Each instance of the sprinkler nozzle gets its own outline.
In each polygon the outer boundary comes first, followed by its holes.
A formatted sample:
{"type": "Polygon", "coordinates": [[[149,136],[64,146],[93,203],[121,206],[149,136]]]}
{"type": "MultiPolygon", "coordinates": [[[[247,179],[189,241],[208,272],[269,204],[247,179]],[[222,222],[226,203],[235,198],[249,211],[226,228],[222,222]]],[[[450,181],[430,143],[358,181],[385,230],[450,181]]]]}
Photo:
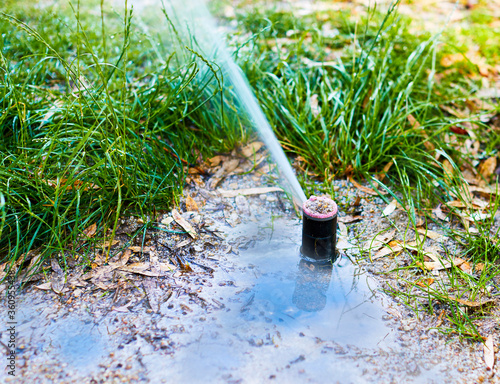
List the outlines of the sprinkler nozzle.
{"type": "Polygon", "coordinates": [[[338,210],[336,203],[328,197],[324,196],[319,197],[315,196],[311,196],[303,205],[303,225],[301,253],[303,257],[312,261],[323,261],[330,260],[335,261],[336,257],[337,212],[338,210]]]}

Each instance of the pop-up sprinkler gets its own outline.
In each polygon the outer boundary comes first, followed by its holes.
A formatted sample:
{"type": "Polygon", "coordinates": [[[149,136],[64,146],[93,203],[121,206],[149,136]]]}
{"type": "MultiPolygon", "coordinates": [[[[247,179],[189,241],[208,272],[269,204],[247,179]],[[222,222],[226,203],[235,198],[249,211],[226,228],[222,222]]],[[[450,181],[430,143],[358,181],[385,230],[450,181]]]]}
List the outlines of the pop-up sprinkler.
{"type": "Polygon", "coordinates": [[[312,196],[303,204],[303,228],[301,254],[306,259],[313,261],[326,261],[328,260],[335,261],[336,257],[336,242],[337,220],[337,213],[338,209],[336,203],[331,199],[325,196],[320,197],[312,196]]]}

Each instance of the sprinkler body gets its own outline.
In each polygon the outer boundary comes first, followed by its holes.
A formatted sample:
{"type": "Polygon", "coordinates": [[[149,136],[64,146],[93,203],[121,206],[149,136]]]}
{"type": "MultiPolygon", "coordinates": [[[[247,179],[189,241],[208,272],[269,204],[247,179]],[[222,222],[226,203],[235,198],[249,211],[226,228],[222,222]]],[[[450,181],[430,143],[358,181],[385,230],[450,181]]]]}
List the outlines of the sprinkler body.
{"type": "Polygon", "coordinates": [[[312,261],[335,261],[336,257],[337,210],[337,205],[329,197],[322,197],[310,196],[312,197],[303,204],[303,224],[301,253],[303,258],[312,261]]]}

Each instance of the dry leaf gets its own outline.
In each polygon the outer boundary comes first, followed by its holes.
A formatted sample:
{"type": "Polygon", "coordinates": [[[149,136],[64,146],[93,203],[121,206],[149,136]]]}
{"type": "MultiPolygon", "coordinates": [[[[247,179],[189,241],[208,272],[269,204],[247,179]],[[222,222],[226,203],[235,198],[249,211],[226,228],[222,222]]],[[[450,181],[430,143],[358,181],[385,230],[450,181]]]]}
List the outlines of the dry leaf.
{"type": "Polygon", "coordinates": [[[385,246],[376,253],[371,259],[374,260],[389,255],[393,253],[399,252],[403,250],[403,247],[400,242],[396,241],[391,241],[385,246]]]}
{"type": "Polygon", "coordinates": [[[385,178],[387,173],[392,166],[393,165],[393,161],[391,160],[386,164],[381,172],[375,176],[379,181],[383,181],[385,178]]]}
{"type": "Polygon", "coordinates": [[[437,271],[450,268],[453,266],[459,266],[465,262],[462,258],[456,258],[453,260],[453,264],[448,261],[441,259],[438,261],[428,262],[424,262],[423,265],[427,270],[432,270],[437,271]]]}
{"type": "Polygon", "coordinates": [[[35,285],[35,288],[42,290],[50,290],[51,288],[51,282],[47,282],[39,285],[35,285]]]}
{"type": "Polygon", "coordinates": [[[83,229],[83,233],[86,237],[91,238],[96,234],[97,228],[97,223],[95,223],[91,225],[84,230],[83,229]]]}
{"type": "Polygon", "coordinates": [[[449,218],[443,213],[441,209],[441,205],[440,204],[432,211],[435,216],[439,219],[445,221],[449,222],[449,218]]]}
{"type": "Polygon", "coordinates": [[[196,232],[190,223],[185,220],[176,209],[172,209],[172,216],[175,221],[194,239],[198,238],[197,237],[197,233],[196,232]]]}
{"type": "Polygon", "coordinates": [[[130,246],[128,249],[133,252],[136,253],[146,253],[150,252],[150,247],[134,246],[130,246]]]}
{"type": "Polygon", "coordinates": [[[382,213],[382,216],[388,216],[391,214],[400,206],[394,198],[386,207],[382,213]]]}
{"type": "Polygon", "coordinates": [[[113,246],[119,243],[119,240],[115,239],[112,241],[107,241],[99,246],[103,249],[107,248],[111,246],[113,246]]]}
{"type": "Polygon", "coordinates": [[[485,180],[489,180],[490,176],[494,173],[497,167],[497,157],[493,156],[487,159],[480,165],[478,170],[479,172],[485,180]]]}
{"type": "Polygon", "coordinates": [[[235,190],[225,190],[219,189],[218,192],[222,197],[229,198],[235,197],[239,195],[258,195],[273,192],[283,192],[283,189],[276,187],[263,187],[261,188],[250,188],[235,190]]]}
{"type": "Polygon", "coordinates": [[[197,204],[194,199],[190,196],[189,195],[186,199],[186,207],[187,211],[198,211],[199,209],[197,204]]]}
{"type": "Polygon", "coordinates": [[[208,158],[208,162],[211,167],[215,167],[219,165],[222,161],[222,157],[218,155],[213,157],[209,159],[208,158]]]}
{"type": "Polygon", "coordinates": [[[373,238],[373,239],[366,242],[365,245],[365,249],[377,250],[389,242],[393,239],[396,233],[396,229],[391,230],[393,231],[386,232],[379,234],[373,238]]]}
{"type": "Polygon", "coordinates": [[[477,263],[475,266],[475,270],[476,272],[480,272],[484,269],[485,265],[484,263],[477,263]]]}
{"type": "Polygon", "coordinates": [[[357,188],[364,193],[372,195],[377,196],[380,194],[384,195],[387,192],[377,192],[371,188],[367,187],[361,185],[352,178],[352,176],[349,176],[349,181],[357,188]]]}
{"type": "Polygon", "coordinates": [[[445,176],[445,181],[448,183],[453,179],[454,175],[454,169],[452,165],[448,159],[445,159],[442,164],[445,176]]]}
{"type": "Polygon", "coordinates": [[[472,271],[470,264],[466,261],[465,262],[461,264],[459,268],[464,272],[469,273],[469,275],[472,271]]]}
{"type": "Polygon", "coordinates": [[[446,237],[436,232],[423,228],[417,228],[417,232],[433,240],[440,241],[438,240],[442,240],[446,237]]]}
{"type": "Polygon", "coordinates": [[[346,224],[362,220],[363,218],[362,216],[356,215],[355,216],[351,215],[345,215],[347,216],[339,217],[337,218],[338,222],[346,224]]]}
{"type": "Polygon", "coordinates": [[[170,225],[174,220],[173,218],[169,216],[169,217],[162,219],[160,223],[166,226],[170,225]]]}
{"type": "Polygon", "coordinates": [[[241,152],[243,156],[249,158],[253,158],[256,153],[264,146],[264,143],[257,141],[256,141],[245,146],[241,151],[241,152]]]}
{"type": "Polygon", "coordinates": [[[417,285],[424,288],[431,285],[434,281],[436,279],[432,278],[424,278],[426,279],[421,279],[416,282],[417,285]]]}
{"type": "Polygon", "coordinates": [[[490,334],[486,339],[486,340],[483,347],[484,354],[484,358],[486,365],[489,370],[493,370],[495,360],[494,349],[493,336],[490,334]]]}
{"type": "Polygon", "coordinates": [[[61,294],[64,288],[65,282],[65,277],[64,272],[60,267],[58,263],[55,259],[51,259],[51,265],[53,272],[52,276],[51,277],[51,289],[57,294],[61,294]]]}

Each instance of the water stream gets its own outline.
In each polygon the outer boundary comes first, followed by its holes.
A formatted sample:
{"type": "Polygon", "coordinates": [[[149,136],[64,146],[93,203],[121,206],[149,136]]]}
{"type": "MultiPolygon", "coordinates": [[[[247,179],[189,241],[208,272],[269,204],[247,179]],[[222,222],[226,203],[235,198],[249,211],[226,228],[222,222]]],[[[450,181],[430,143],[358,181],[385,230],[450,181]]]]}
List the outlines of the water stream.
{"type": "Polygon", "coordinates": [[[175,26],[178,35],[187,46],[191,46],[205,58],[214,63],[219,67],[223,75],[223,85],[225,90],[230,90],[238,107],[230,111],[227,107],[225,113],[244,113],[252,127],[259,135],[278,167],[278,171],[282,179],[284,189],[294,197],[299,206],[307,199],[285,154],[246,79],[240,68],[234,61],[231,54],[224,41],[224,37],[217,27],[215,20],[211,15],[203,0],[192,0],[188,1],[170,0],[165,3],[166,10],[175,26]]]}

